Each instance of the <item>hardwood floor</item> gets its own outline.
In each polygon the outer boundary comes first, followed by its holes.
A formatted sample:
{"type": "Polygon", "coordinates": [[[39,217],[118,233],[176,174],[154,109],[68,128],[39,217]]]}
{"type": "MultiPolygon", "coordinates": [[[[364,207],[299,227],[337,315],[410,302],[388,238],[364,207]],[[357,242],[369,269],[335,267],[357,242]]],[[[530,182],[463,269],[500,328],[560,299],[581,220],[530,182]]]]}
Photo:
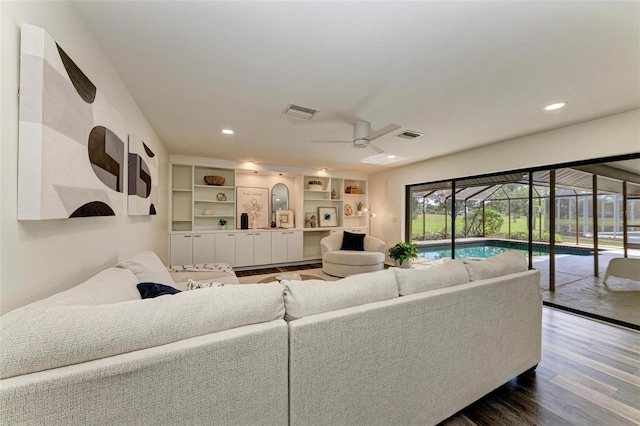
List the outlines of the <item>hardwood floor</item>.
{"type": "Polygon", "coordinates": [[[440,424],[445,426],[468,425],[640,425],[640,332],[604,323],[545,307],[543,313],[542,360],[534,374],[514,379],[440,424]]]}

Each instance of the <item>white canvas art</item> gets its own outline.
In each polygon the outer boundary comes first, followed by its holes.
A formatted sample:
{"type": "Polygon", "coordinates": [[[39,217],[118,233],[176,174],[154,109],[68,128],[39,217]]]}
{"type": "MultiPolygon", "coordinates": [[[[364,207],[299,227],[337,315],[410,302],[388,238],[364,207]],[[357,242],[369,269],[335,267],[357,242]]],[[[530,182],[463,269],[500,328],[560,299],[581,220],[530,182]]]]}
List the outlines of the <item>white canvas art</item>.
{"type": "Polygon", "coordinates": [[[129,140],[128,173],[128,215],[156,215],[158,204],[158,190],[157,186],[158,178],[158,161],[154,152],[139,138],[134,135],[130,135],[129,140]]]}
{"type": "Polygon", "coordinates": [[[124,214],[125,140],[124,121],[103,95],[67,54],[43,29],[23,23],[21,35],[19,151],[18,192],[18,220],[35,220],[124,214]]]}

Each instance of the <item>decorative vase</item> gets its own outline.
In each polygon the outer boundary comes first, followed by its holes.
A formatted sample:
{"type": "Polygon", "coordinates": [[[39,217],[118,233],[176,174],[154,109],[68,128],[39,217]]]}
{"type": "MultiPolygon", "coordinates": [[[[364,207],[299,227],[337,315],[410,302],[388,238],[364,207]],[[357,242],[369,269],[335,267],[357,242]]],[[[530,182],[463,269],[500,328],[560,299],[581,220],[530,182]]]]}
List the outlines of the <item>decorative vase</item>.
{"type": "Polygon", "coordinates": [[[205,215],[212,215],[213,213],[210,207],[208,206],[203,210],[202,214],[205,215]]]}
{"type": "Polygon", "coordinates": [[[258,221],[254,220],[252,221],[251,222],[251,226],[250,224],[251,229],[258,229],[258,221]]]}
{"type": "Polygon", "coordinates": [[[337,199],[337,192],[334,187],[334,189],[331,190],[331,199],[337,199]]]}
{"type": "Polygon", "coordinates": [[[401,268],[406,269],[410,269],[412,265],[412,261],[411,259],[407,259],[402,262],[402,264],[399,263],[399,260],[395,260],[395,266],[401,268]]]}
{"type": "Polygon", "coordinates": [[[241,213],[241,229],[248,229],[249,225],[249,221],[248,214],[246,213],[241,213]]]}

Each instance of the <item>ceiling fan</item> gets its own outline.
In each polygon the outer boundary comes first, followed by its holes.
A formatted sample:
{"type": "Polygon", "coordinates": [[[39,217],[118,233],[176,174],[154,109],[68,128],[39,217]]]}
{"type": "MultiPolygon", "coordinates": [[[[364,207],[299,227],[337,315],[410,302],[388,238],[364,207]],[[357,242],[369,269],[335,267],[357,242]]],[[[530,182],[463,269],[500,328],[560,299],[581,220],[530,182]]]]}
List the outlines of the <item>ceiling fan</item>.
{"type": "Polygon", "coordinates": [[[366,148],[368,147],[378,153],[383,153],[384,151],[380,148],[372,144],[371,141],[383,136],[400,128],[401,126],[394,124],[390,124],[374,132],[371,132],[371,123],[364,121],[357,121],[354,125],[354,133],[353,140],[349,141],[312,141],[312,143],[353,143],[354,147],[359,148],[366,148]]]}

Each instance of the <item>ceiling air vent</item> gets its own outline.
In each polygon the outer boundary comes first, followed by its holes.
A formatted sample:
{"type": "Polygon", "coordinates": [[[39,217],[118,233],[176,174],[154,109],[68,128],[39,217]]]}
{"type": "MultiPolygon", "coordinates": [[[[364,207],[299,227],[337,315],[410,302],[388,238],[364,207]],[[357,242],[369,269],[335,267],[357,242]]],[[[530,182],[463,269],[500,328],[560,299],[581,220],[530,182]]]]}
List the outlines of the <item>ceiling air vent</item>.
{"type": "Polygon", "coordinates": [[[407,139],[414,139],[423,136],[423,133],[412,131],[406,131],[396,135],[397,137],[407,139]]]}
{"type": "Polygon", "coordinates": [[[312,109],[290,104],[282,113],[292,116],[309,120],[318,112],[312,109]]]}

